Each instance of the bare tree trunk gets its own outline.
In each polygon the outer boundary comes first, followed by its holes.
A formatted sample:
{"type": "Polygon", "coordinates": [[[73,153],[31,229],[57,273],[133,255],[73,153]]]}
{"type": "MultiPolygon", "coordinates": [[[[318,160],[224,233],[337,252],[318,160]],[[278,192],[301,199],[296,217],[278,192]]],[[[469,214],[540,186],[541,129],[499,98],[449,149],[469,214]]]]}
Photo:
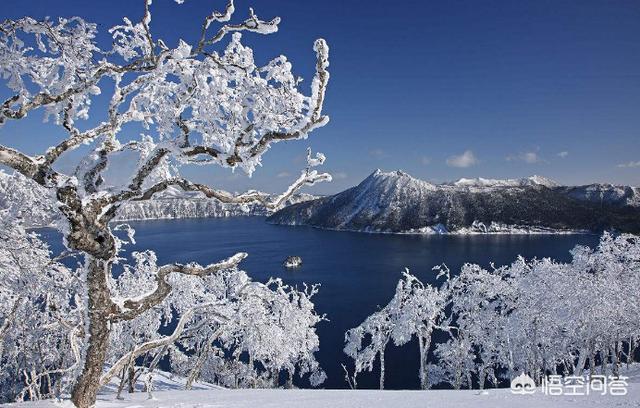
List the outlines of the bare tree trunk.
{"type": "Polygon", "coordinates": [[[612,373],[615,377],[619,376],[619,367],[620,365],[619,360],[618,345],[618,341],[617,341],[610,347],[610,351],[612,358],[612,373]]]}
{"type": "Polygon", "coordinates": [[[591,347],[590,354],[590,360],[589,364],[590,368],[589,381],[592,381],[595,374],[595,340],[591,347]]]}
{"type": "Polygon", "coordinates": [[[207,339],[205,344],[201,351],[197,361],[190,373],[185,386],[185,390],[192,390],[193,382],[198,378],[204,364],[208,356],[211,345],[209,340],[207,339]]]}
{"type": "Polygon", "coordinates": [[[134,393],[135,391],[136,374],[134,361],[131,361],[128,366],[128,393],[134,393]]]}
{"type": "Polygon", "coordinates": [[[483,365],[481,369],[479,370],[478,375],[478,382],[479,388],[480,390],[484,390],[486,378],[487,378],[486,370],[486,366],[483,365]]]}
{"type": "Polygon", "coordinates": [[[116,399],[119,400],[123,399],[121,396],[122,390],[123,390],[126,379],[126,369],[123,369],[121,376],[121,377],[117,391],[116,399]]]}
{"type": "Polygon", "coordinates": [[[386,343],[384,347],[383,345],[383,348],[380,353],[380,371],[379,388],[380,390],[384,390],[385,369],[385,349],[386,343]]]}
{"type": "Polygon", "coordinates": [[[108,275],[111,269],[110,262],[94,258],[87,255],[86,265],[87,273],[88,299],[88,318],[89,332],[88,345],[83,370],[74,387],[71,397],[72,402],[79,408],[88,408],[95,405],[96,397],[100,384],[100,380],[108,347],[110,331],[109,320],[111,311],[109,309],[111,304],[108,283],[108,275]]]}
{"type": "Polygon", "coordinates": [[[53,394],[52,388],[52,384],[51,377],[49,373],[48,372],[45,376],[46,384],[46,398],[51,398],[51,397],[53,394]]]}
{"type": "Polygon", "coordinates": [[[287,370],[287,381],[286,388],[288,389],[292,389],[293,387],[293,371],[287,370]]]}
{"type": "Polygon", "coordinates": [[[586,362],[587,362],[588,352],[587,348],[582,348],[579,352],[578,361],[573,371],[573,375],[576,376],[582,376],[583,374],[586,362]]]}
{"type": "Polygon", "coordinates": [[[420,360],[419,376],[421,389],[424,390],[426,389],[426,372],[425,359],[424,340],[422,336],[418,336],[420,360]]]}
{"type": "MultiPolygon", "coordinates": [[[[254,367],[254,359],[252,354],[250,352],[249,355],[249,366],[253,373],[254,367]]],[[[257,386],[257,381],[255,373],[251,378],[251,388],[256,388],[257,386]]]]}
{"type": "Polygon", "coordinates": [[[432,329],[430,328],[425,330],[424,334],[418,337],[419,341],[420,353],[420,381],[421,389],[425,390],[429,388],[429,381],[427,369],[428,367],[428,355],[430,347],[431,339],[431,333],[432,329]]]}
{"type": "Polygon", "coordinates": [[[155,369],[159,363],[162,357],[166,352],[168,348],[168,345],[165,345],[161,350],[161,351],[157,353],[154,357],[154,358],[150,364],[148,370],[148,372],[153,373],[155,369]]]}

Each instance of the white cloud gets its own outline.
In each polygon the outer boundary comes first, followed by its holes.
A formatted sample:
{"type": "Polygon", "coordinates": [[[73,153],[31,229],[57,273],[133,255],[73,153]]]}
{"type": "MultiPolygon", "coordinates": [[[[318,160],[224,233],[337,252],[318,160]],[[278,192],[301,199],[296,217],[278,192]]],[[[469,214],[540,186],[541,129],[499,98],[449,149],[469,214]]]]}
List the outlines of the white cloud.
{"type": "Polygon", "coordinates": [[[385,151],[379,148],[375,148],[368,151],[369,155],[372,157],[379,159],[383,158],[387,156],[385,151]]]}
{"type": "Polygon", "coordinates": [[[562,151],[557,154],[557,156],[561,157],[559,158],[564,158],[568,157],[569,153],[568,151],[562,151]]]}
{"type": "Polygon", "coordinates": [[[422,156],[420,160],[421,164],[427,166],[425,165],[429,165],[431,162],[431,158],[424,156],[422,156]]]}
{"type": "Polygon", "coordinates": [[[332,178],[337,180],[340,179],[345,179],[348,177],[347,173],[338,171],[340,172],[330,173],[332,176],[332,178]]]}
{"type": "Polygon", "coordinates": [[[529,152],[523,152],[516,155],[510,155],[506,157],[506,161],[520,161],[524,162],[528,164],[534,164],[542,161],[538,153],[534,151],[529,152]]]}
{"type": "Polygon", "coordinates": [[[455,155],[451,156],[446,160],[446,164],[451,167],[467,168],[478,164],[479,161],[471,150],[466,150],[460,155],[455,155]]]}
{"type": "Polygon", "coordinates": [[[630,162],[618,164],[617,167],[622,168],[633,168],[640,167],[640,161],[630,161],[630,162]]]}
{"type": "Polygon", "coordinates": [[[287,178],[291,176],[291,174],[290,173],[286,171],[281,171],[283,172],[279,172],[276,176],[278,178],[287,178]]]}

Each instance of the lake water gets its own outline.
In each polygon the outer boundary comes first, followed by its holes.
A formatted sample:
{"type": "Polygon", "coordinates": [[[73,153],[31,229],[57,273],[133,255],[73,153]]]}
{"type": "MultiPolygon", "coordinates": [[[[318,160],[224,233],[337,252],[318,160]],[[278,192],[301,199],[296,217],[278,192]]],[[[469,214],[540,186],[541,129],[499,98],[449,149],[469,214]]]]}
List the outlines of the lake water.
{"type": "MultiPolygon", "coordinates": [[[[435,275],[431,269],[435,265],[446,263],[454,274],[465,262],[477,263],[486,267],[492,262],[499,266],[513,261],[519,254],[527,257],[550,257],[564,261],[570,260],[569,250],[577,244],[595,246],[599,237],[592,235],[521,235],[431,236],[375,234],[329,231],[306,227],[292,227],[267,224],[262,217],[223,218],[143,221],[130,223],[136,230],[137,245],[130,246],[131,250],[153,249],[157,252],[160,263],[195,261],[205,265],[241,251],[249,252],[249,256],[241,265],[255,280],[264,281],[270,277],[282,277],[288,284],[318,283],[322,285],[314,300],[317,312],[326,314],[329,321],[319,324],[320,349],[316,356],[329,377],[323,387],[330,388],[345,388],[344,375],[340,363],[352,368],[352,362],[342,351],[345,331],[357,325],[370,314],[390,300],[403,269],[407,267],[424,282],[435,282],[435,275]],[[302,256],[303,266],[294,270],[287,270],[281,264],[288,255],[302,256]]],[[[390,344],[386,356],[386,387],[392,389],[418,388],[418,347],[416,341],[399,348],[390,344]]],[[[359,374],[358,385],[363,388],[377,388],[378,372],[359,374]]]]}

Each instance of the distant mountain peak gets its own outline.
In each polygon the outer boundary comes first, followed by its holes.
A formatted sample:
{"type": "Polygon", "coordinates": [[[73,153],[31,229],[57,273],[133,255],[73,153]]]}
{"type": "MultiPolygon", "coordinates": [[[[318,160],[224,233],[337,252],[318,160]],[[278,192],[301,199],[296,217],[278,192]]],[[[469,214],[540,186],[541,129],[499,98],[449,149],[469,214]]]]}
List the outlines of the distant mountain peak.
{"type": "Polygon", "coordinates": [[[561,184],[556,182],[556,181],[546,177],[537,175],[534,175],[527,178],[527,179],[534,183],[539,185],[543,185],[547,187],[557,187],[561,184]]]}
{"type": "Polygon", "coordinates": [[[535,175],[523,178],[505,179],[494,179],[478,177],[474,178],[462,178],[453,182],[447,182],[440,184],[433,184],[423,180],[414,177],[403,170],[399,169],[394,171],[386,172],[378,168],[367,177],[378,179],[392,179],[407,178],[410,180],[431,186],[445,186],[485,188],[498,187],[516,187],[539,186],[544,186],[549,188],[561,186],[560,184],[549,178],[543,176],[535,175]]]}
{"type": "Polygon", "coordinates": [[[401,170],[387,172],[377,169],[361,183],[337,194],[286,207],[270,217],[269,222],[292,225],[309,225],[332,229],[377,232],[438,231],[459,231],[536,232],[589,230],[596,231],[612,228],[622,231],[640,231],[640,189],[626,186],[612,187],[592,184],[587,186],[561,186],[548,178],[536,175],[524,178],[505,179],[465,178],[450,183],[434,184],[413,177],[401,170]]]}
{"type": "Polygon", "coordinates": [[[458,187],[516,187],[539,186],[544,186],[550,188],[560,186],[557,182],[542,176],[534,175],[526,178],[508,179],[489,179],[480,177],[474,178],[463,178],[451,183],[443,183],[446,185],[452,185],[458,187]]]}
{"type": "Polygon", "coordinates": [[[407,176],[411,177],[409,174],[404,171],[399,169],[394,171],[386,172],[378,168],[369,176],[378,177],[398,177],[407,176]]]}
{"type": "Polygon", "coordinates": [[[377,169],[361,183],[360,186],[366,186],[371,189],[379,189],[381,188],[388,191],[392,189],[404,188],[408,186],[412,186],[415,188],[421,189],[425,188],[430,189],[435,188],[435,185],[423,180],[414,177],[402,170],[398,170],[387,172],[385,172],[380,169],[377,169]]]}

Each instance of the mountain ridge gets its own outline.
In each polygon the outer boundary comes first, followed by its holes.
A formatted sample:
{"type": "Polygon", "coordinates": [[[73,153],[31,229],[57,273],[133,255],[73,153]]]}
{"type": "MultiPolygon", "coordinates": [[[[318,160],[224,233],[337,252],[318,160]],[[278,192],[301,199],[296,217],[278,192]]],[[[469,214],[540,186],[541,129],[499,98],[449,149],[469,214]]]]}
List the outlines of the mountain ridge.
{"type": "Polygon", "coordinates": [[[403,232],[418,231],[439,233],[448,232],[508,232],[511,228],[518,231],[545,232],[556,231],[561,232],[581,230],[598,231],[612,228],[627,232],[640,232],[640,191],[637,187],[594,184],[583,186],[563,186],[544,177],[536,176],[520,179],[495,180],[491,179],[462,179],[455,182],[435,184],[415,178],[403,171],[384,172],[378,169],[356,186],[333,195],[289,206],[268,217],[270,223],[289,225],[308,225],[330,229],[381,232],[403,232]]]}

